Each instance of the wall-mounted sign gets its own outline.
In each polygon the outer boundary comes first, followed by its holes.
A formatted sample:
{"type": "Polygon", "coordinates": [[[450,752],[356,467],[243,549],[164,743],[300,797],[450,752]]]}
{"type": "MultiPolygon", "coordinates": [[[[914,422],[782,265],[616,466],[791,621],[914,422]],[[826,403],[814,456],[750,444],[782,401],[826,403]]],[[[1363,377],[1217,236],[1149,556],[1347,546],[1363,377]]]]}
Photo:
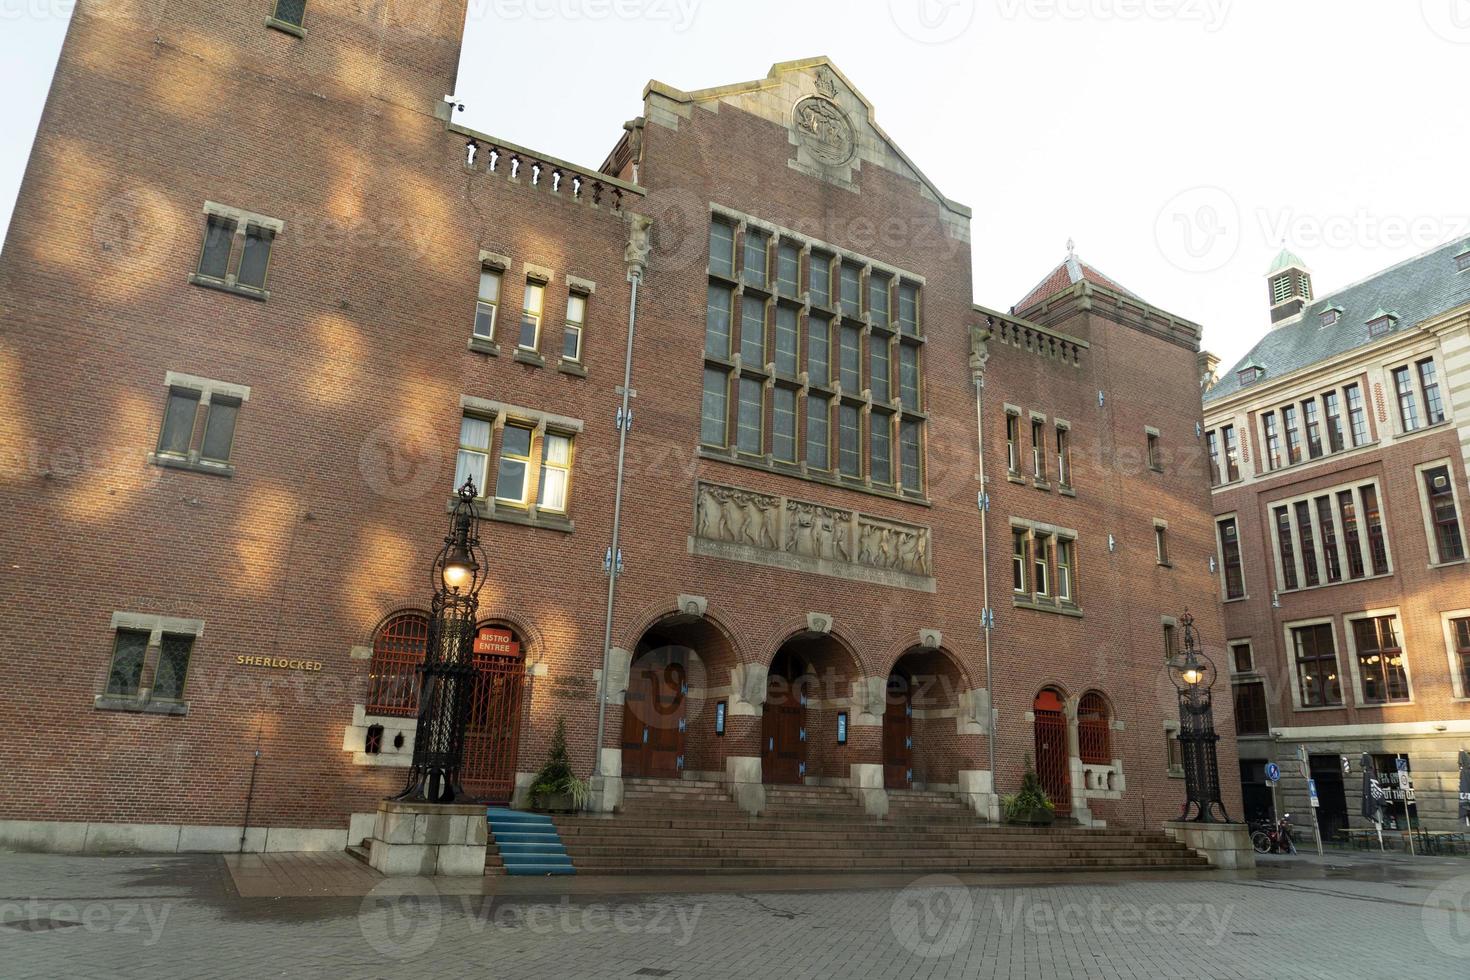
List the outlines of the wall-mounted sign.
{"type": "Polygon", "coordinates": [[[721,701],[716,704],[715,717],[715,734],[720,735],[725,735],[727,704],[725,701],[721,701]]]}
{"type": "Polygon", "coordinates": [[[323,662],[276,657],[240,655],[237,658],[237,665],[252,666],[279,669],[296,670],[308,672],[318,672],[324,669],[323,662]]]}
{"type": "Polygon", "coordinates": [[[507,629],[496,627],[483,627],[477,632],[474,644],[474,653],[492,655],[517,657],[521,655],[520,645],[512,632],[507,629]]]}
{"type": "Polygon", "coordinates": [[[848,732],[848,714],[845,710],[837,713],[837,740],[838,744],[847,744],[848,732]]]}

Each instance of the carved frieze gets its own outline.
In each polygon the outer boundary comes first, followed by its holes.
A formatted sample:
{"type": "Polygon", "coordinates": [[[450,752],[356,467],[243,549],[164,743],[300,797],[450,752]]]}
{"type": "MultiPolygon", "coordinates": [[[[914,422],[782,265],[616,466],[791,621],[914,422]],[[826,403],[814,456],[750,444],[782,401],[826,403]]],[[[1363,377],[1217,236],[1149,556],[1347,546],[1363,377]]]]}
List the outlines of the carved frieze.
{"type": "Polygon", "coordinates": [[[694,535],[691,539],[691,552],[933,592],[929,528],[865,515],[852,510],[704,482],[697,486],[694,535]]]}

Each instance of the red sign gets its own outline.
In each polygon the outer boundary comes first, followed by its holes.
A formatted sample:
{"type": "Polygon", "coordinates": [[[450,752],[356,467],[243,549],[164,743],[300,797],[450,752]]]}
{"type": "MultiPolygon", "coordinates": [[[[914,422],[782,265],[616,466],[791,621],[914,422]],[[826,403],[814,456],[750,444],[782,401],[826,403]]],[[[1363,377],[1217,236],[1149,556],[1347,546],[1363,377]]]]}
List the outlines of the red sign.
{"type": "Polygon", "coordinates": [[[484,627],[477,633],[474,645],[474,653],[479,654],[485,654],[515,657],[519,657],[521,653],[519,644],[510,631],[502,628],[484,627]]]}

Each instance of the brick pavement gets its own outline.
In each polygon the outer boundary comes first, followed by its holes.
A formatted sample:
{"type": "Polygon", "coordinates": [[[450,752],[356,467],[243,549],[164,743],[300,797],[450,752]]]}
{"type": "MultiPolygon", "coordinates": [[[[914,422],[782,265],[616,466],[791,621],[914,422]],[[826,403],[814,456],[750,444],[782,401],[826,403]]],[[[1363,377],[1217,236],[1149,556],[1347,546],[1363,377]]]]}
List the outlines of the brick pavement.
{"type": "Polygon", "coordinates": [[[592,885],[556,885],[576,894],[533,896],[457,894],[428,880],[383,880],[365,897],[241,898],[218,856],[114,858],[0,854],[0,974],[8,978],[189,976],[594,978],[1013,977],[1174,978],[1463,977],[1470,973],[1470,863],[1433,859],[1422,864],[1312,860],[1274,863],[1253,875],[959,879],[939,875],[881,888],[852,877],[849,890],[809,891],[754,890],[703,894],[622,896],[595,894],[592,885]]]}

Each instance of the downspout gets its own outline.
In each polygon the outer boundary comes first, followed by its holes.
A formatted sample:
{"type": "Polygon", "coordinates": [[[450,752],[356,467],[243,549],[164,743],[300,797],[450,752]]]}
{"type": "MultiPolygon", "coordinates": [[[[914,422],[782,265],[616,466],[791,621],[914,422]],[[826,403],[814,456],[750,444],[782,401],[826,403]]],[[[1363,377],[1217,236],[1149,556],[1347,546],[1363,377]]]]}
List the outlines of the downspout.
{"type": "Polygon", "coordinates": [[[640,215],[629,214],[629,242],[625,252],[630,293],[623,383],[621,389],[621,404],[615,421],[619,432],[615,479],[614,504],[610,544],[604,561],[608,582],[601,670],[598,686],[598,718],[593,770],[594,790],[602,792],[602,755],[606,721],[606,710],[616,585],[621,570],[620,541],[620,523],[624,480],[627,437],[632,421],[630,402],[632,395],[631,380],[638,294],[649,250],[648,237],[651,219],[640,215]]]}
{"type": "Polygon", "coordinates": [[[988,513],[990,502],[985,467],[983,398],[986,362],[989,356],[987,345],[993,323],[988,317],[986,326],[975,331],[972,347],[971,367],[975,391],[975,405],[977,424],[977,448],[979,464],[980,494],[981,559],[982,581],[982,629],[984,642],[988,721],[987,730],[988,762],[992,780],[992,796],[998,797],[996,766],[996,723],[995,694],[993,686],[992,642],[993,612],[990,607],[988,575],[988,513]]]}

